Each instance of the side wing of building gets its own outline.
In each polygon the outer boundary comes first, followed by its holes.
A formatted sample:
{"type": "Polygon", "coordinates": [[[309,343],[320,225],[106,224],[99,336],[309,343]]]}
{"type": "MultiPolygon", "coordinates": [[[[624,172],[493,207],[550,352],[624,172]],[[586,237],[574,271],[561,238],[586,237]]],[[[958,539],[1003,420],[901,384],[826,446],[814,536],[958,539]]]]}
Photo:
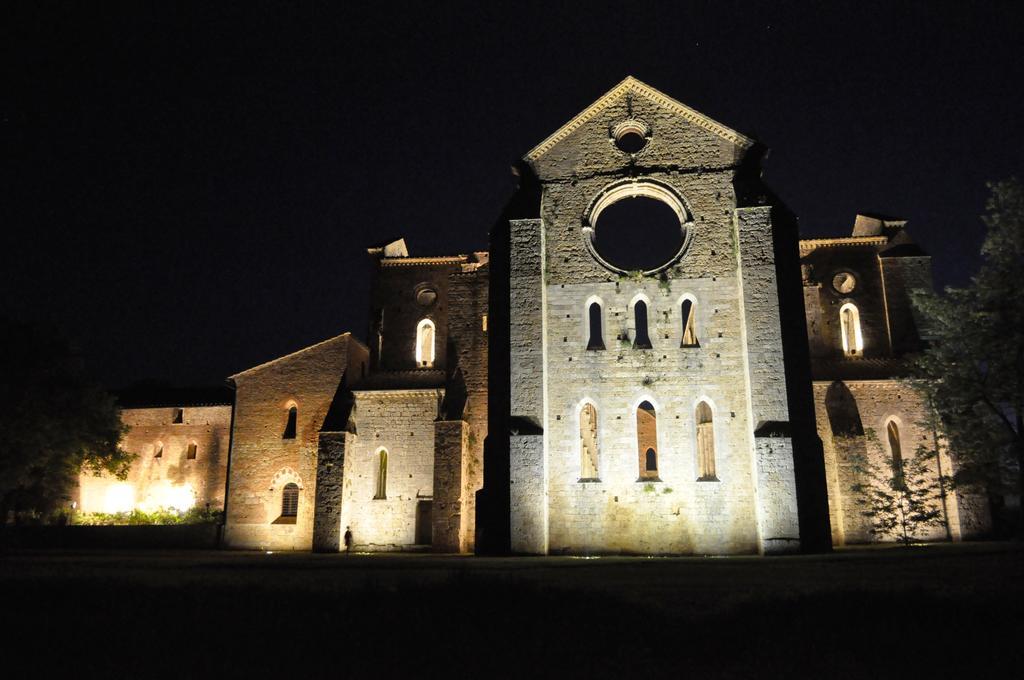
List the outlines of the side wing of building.
{"type": "Polygon", "coordinates": [[[918,540],[959,540],[984,534],[991,524],[985,500],[960,490],[940,493],[938,479],[953,472],[953,460],[942,445],[937,418],[906,379],[902,358],[922,348],[922,334],[911,304],[912,291],[932,288],[931,258],[912,241],[902,220],[859,215],[850,237],[803,240],[800,246],[808,336],[811,349],[817,427],[824,447],[832,538],[835,545],[895,540],[895,536],[875,531],[872,519],[864,515],[868,499],[853,487],[880,482],[866,471],[868,466],[884,471],[913,456],[934,451],[925,483],[934,488],[941,521],[920,531],[918,540]]]}

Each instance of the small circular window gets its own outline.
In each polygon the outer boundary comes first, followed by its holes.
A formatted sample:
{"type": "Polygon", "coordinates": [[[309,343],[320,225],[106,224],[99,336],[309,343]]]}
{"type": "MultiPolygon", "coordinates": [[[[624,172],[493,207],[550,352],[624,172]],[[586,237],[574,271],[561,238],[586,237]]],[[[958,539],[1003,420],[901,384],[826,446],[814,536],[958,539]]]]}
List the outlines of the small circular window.
{"type": "Polygon", "coordinates": [[[629,154],[634,154],[640,151],[646,146],[650,132],[649,126],[639,120],[632,119],[621,122],[612,129],[612,136],[615,146],[620,150],[629,154]]]}
{"type": "Polygon", "coordinates": [[[857,283],[856,277],[850,272],[843,271],[835,274],[832,281],[832,285],[836,292],[844,295],[852,293],[856,287],[857,283]]]}
{"type": "Polygon", "coordinates": [[[415,293],[416,303],[423,307],[430,307],[437,301],[437,291],[431,287],[423,287],[415,293]]]}

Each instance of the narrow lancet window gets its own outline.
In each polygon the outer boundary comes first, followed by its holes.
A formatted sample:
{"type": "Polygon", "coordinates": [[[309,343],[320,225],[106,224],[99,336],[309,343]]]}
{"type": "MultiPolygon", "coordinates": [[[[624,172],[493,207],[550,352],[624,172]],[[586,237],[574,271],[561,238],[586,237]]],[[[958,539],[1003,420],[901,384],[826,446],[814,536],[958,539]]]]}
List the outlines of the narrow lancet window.
{"type": "Polygon", "coordinates": [[[903,479],[903,464],[902,453],[899,429],[895,420],[890,420],[887,424],[887,437],[891,454],[893,475],[893,478],[897,485],[902,485],[903,479]]]}
{"type": "Polygon", "coordinates": [[[711,481],[716,480],[714,431],[713,426],[713,417],[711,409],[707,403],[702,401],[697,407],[695,415],[696,429],[698,476],[698,481],[711,481]]]}
{"type": "Polygon", "coordinates": [[[646,302],[638,299],[634,305],[635,337],[633,347],[639,349],[651,349],[652,347],[648,331],[648,310],[646,302]]]}
{"type": "Polygon", "coordinates": [[[605,349],[602,330],[603,322],[603,311],[600,303],[596,302],[592,302],[589,306],[588,312],[589,332],[589,337],[587,347],[588,350],[601,350],[605,349]]]}
{"type": "Polygon", "coordinates": [[[294,439],[296,435],[297,407],[292,405],[288,410],[286,425],[283,435],[283,439],[294,439]]]}
{"type": "Polygon", "coordinates": [[[296,517],[297,513],[299,497],[299,489],[296,483],[289,483],[284,486],[282,494],[282,502],[281,517],[296,517]]]}
{"type": "Polygon", "coordinates": [[[387,495],[387,477],[388,453],[384,448],[378,451],[378,466],[376,482],[376,488],[375,499],[386,499],[387,495]]]}
{"type": "Polygon", "coordinates": [[[597,435],[597,411],[593,404],[587,403],[582,408],[580,414],[580,427],[581,467],[580,476],[581,480],[595,480],[599,478],[598,440],[597,435]]]}
{"type": "Polygon", "coordinates": [[[859,312],[856,306],[848,302],[840,308],[840,321],[842,345],[844,353],[848,356],[861,356],[863,349],[863,341],[859,317],[859,312]]]}
{"type": "Polygon", "coordinates": [[[649,401],[643,401],[636,410],[639,463],[639,476],[641,480],[658,479],[657,440],[657,421],[655,408],[649,401]]]}
{"type": "Polygon", "coordinates": [[[695,326],[695,306],[692,300],[686,299],[682,301],[681,309],[682,331],[682,336],[681,347],[695,347],[699,346],[695,326]]]}
{"type": "Polygon", "coordinates": [[[424,367],[429,367],[433,366],[435,358],[435,327],[433,322],[428,319],[424,319],[417,325],[417,334],[415,355],[417,366],[424,367]]]}

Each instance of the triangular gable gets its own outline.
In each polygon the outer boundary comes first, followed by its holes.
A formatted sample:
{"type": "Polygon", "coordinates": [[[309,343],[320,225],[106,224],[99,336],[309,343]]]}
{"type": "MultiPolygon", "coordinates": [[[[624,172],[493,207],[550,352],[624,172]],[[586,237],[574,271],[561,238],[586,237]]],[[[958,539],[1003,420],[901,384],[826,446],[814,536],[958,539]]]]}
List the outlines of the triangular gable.
{"type": "Polygon", "coordinates": [[[625,79],[525,155],[527,161],[535,161],[557,144],[600,113],[627,92],[644,97],[657,104],[669,109],[681,117],[698,126],[716,134],[726,140],[744,149],[753,145],[755,141],[728,127],[721,124],[631,76],[627,76],[625,79]]]}
{"type": "Polygon", "coordinates": [[[307,352],[320,349],[331,343],[337,343],[351,338],[351,332],[346,332],[336,336],[332,337],[314,344],[282,356],[241,371],[229,376],[229,380],[257,371],[307,352]]]}

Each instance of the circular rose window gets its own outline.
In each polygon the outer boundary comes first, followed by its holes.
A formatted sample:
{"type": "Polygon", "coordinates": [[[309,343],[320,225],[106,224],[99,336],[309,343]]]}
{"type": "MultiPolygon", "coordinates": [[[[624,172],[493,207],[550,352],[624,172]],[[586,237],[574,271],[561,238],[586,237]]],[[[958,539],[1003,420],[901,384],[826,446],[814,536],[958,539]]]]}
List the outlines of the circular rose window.
{"type": "Polygon", "coordinates": [[[596,198],[590,210],[589,222],[584,224],[585,244],[598,263],[618,274],[636,273],[653,274],[666,268],[678,260],[685,251],[691,236],[687,210],[678,195],[666,185],[649,180],[629,181],[611,185],[596,198]]]}
{"type": "Polygon", "coordinates": [[[844,295],[852,293],[856,287],[857,283],[856,278],[851,272],[836,272],[833,278],[832,285],[836,292],[844,295]]]}

